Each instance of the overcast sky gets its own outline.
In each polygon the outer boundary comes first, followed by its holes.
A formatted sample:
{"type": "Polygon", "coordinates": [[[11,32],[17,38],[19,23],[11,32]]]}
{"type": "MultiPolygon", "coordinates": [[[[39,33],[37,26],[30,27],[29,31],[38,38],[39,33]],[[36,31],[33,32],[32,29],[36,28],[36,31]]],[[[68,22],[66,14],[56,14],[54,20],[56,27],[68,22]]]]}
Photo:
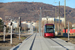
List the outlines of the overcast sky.
{"type": "MultiPolygon", "coordinates": [[[[60,1],[60,5],[64,5],[64,0],[1,0],[0,1],[1,2],[5,3],[10,2],[22,2],[20,1],[25,2],[42,2],[47,4],[51,4],[57,6],[58,6],[59,2],[60,1]],[[56,2],[56,3],[55,4],[55,2],[56,2]]],[[[75,0],[66,0],[66,6],[68,6],[72,8],[75,8],[75,0]]]]}

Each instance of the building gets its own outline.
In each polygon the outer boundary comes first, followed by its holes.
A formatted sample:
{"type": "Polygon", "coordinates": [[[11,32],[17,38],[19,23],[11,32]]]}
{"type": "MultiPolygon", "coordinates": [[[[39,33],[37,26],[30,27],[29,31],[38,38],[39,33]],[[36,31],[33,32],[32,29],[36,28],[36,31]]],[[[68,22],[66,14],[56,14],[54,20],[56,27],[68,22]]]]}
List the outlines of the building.
{"type": "MultiPolygon", "coordinates": [[[[59,23],[59,17],[58,17],[55,19],[54,17],[50,17],[46,18],[48,17],[44,17],[43,16],[42,21],[49,22],[50,22],[54,23],[55,21],[59,23]]],[[[64,17],[60,17],[60,22],[63,23],[65,22],[65,18],[64,17]]]]}

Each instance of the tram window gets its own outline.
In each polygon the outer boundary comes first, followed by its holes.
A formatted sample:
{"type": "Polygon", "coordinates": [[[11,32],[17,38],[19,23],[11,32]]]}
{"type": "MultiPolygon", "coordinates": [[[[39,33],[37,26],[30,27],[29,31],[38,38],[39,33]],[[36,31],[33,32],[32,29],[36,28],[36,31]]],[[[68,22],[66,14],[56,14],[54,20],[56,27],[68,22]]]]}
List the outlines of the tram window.
{"type": "Polygon", "coordinates": [[[54,32],[54,29],[47,29],[46,32],[54,32]]]}

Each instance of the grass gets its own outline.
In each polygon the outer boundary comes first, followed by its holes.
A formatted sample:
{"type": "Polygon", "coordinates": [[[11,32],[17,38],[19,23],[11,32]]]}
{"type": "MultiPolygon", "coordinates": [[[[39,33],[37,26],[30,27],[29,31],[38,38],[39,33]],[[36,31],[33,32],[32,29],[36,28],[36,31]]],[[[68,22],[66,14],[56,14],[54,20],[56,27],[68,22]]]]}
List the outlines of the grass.
{"type": "Polygon", "coordinates": [[[1,37],[0,39],[1,41],[1,37]]]}
{"type": "Polygon", "coordinates": [[[3,47],[7,46],[11,46],[12,47],[17,45],[23,41],[23,40],[27,38],[25,36],[21,36],[21,40],[20,41],[18,37],[20,36],[14,34],[12,37],[13,37],[12,40],[12,46],[10,43],[10,35],[6,35],[5,38],[6,36],[5,41],[4,43],[3,40],[3,33],[0,33],[0,46],[5,46],[3,47]]]}
{"type": "Polygon", "coordinates": [[[21,37],[21,39],[26,39],[26,37],[21,37]]]}

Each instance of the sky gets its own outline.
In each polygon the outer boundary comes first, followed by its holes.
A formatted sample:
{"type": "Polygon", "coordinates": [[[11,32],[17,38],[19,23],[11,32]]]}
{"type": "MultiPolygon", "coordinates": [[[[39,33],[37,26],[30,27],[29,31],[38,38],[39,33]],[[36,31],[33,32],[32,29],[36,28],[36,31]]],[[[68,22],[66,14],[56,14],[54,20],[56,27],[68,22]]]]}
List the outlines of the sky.
{"type": "MultiPolygon", "coordinates": [[[[62,6],[64,6],[64,0],[5,0],[0,0],[0,2],[6,3],[11,2],[40,2],[53,5],[56,6],[58,6],[59,5],[59,1],[60,1],[60,5],[62,6]],[[55,2],[56,2],[56,3],[55,4],[55,2]]],[[[75,8],[75,0],[66,0],[66,6],[73,8],[75,8]]]]}

